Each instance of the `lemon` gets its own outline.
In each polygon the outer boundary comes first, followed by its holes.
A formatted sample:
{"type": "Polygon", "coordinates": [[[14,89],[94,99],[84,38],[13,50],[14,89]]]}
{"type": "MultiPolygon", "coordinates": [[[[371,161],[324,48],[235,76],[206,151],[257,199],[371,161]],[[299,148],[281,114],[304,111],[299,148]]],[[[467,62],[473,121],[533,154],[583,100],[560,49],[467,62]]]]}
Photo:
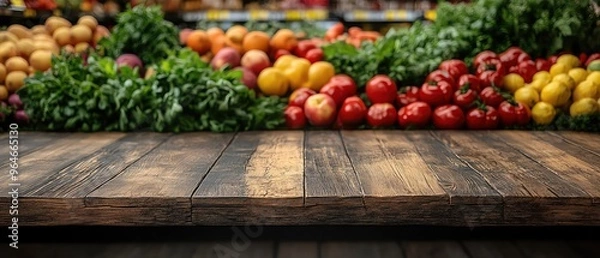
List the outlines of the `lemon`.
{"type": "Polygon", "coordinates": [[[534,80],[530,83],[526,85],[526,87],[530,87],[534,89],[540,94],[543,89],[550,81],[546,82],[544,79],[540,79],[538,80],[534,80]]]}
{"type": "Polygon", "coordinates": [[[583,115],[589,115],[597,113],[599,110],[599,105],[597,101],[595,99],[591,98],[584,98],[577,101],[575,102],[571,105],[569,110],[572,117],[583,115]]]}
{"type": "Polygon", "coordinates": [[[573,78],[576,84],[577,85],[582,82],[587,78],[588,74],[588,73],[585,69],[581,68],[575,68],[570,70],[569,69],[568,75],[572,78],[573,78]]]}
{"type": "Polygon", "coordinates": [[[596,83],[595,85],[591,80],[585,80],[578,85],[573,92],[573,101],[577,102],[577,101],[582,99],[585,98],[593,98],[595,99],[598,95],[599,87],[596,83]]]}
{"type": "Polygon", "coordinates": [[[542,80],[550,82],[552,77],[550,73],[547,71],[540,71],[536,73],[535,73],[532,80],[542,80]]]}
{"type": "Polygon", "coordinates": [[[579,67],[581,66],[581,63],[579,58],[571,54],[564,54],[557,58],[556,64],[557,63],[561,63],[569,67],[569,69],[579,67]]]}
{"type": "Polygon", "coordinates": [[[515,93],[514,97],[516,101],[522,103],[530,108],[534,106],[539,100],[540,99],[538,91],[537,91],[532,87],[524,87],[519,89],[515,92],[515,93]]]}
{"type": "Polygon", "coordinates": [[[553,105],[554,107],[558,107],[563,105],[567,103],[571,96],[571,92],[566,85],[560,82],[552,82],[545,86],[542,91],[540,95],[540,100],[549,104],[553,105]]]}
{"type": "Polygon", "coordinates": [[[556,111],[554,107],[550,104],[545,102],[539,102],[534,105],[534,106],[531,111],[532,115],[532,118],[536,124],[542,125],[546,125],[551,123],[556,115],[556,111]]]}
{"type": "Polygon", "coordinates": [[[284,74],[284,73],[277,69],[272,67],[262,70],[257,79],[257,84],[262,93],[268,96],[284,96],[288,92],[289,88],[289,83],[288,79],[284,74]]]}
{"type": "Polygon", "coordinates": [[[552,78],[552,82],[561,82],[567,86],[569,90],[573,91],[572,90],[577,86],[577,84],[574,79],[569,76],[568,74],[560,74],[552,78]]]}
{"type": "Polygon", "coordinates": [[[595,71],[590,73],[589,73],[586,79],[586,80],[590,80],[596,84],[600,85],[600,73],[599,71],[595,71]]]}
{"type": "Polygon", "coordinates": [[[293,61],[297,59],[297,57],[293,55],[283,55],[277,59],[273,65],[274,68],[282,69],[286,69],[290,66],[293,61]]]}
{"type": "Polygon", "coordinates": [[[514,73],[511,73],[503,77],[503,81],[504,89],[505,89],[512,93],[516,92],[519,89],[525,86],[525,82],[523,77],[518,74],[514,73]]]}
{"type": "Polygon", "coordinates": [[[557,64],[552,65],[549,72],[552,77],[556,76],[560,74],[567,73],[570,69],[565,64],[559,63],[555,63],[557,64]]]}

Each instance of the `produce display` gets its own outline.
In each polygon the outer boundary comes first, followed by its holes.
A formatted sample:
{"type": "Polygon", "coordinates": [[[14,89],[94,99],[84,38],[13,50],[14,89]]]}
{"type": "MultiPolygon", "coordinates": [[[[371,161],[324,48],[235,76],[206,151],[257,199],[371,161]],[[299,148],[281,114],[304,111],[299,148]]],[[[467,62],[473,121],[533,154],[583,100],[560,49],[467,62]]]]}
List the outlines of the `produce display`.
{"type": "Polygon", "coordinates": [[[440,3],[436,21],[431,24],[417,22],[408,28],[391,30],[384,34],[338,23],[321,33],[315,30],[272,23],[268,25],[251,22],[223,28],[200,23],[196,28],[180,28],[164,19],[160,6],[147,7],[140,5],[126,10],[118,15],[116,25],[109,31],[90,16],[83,16],[74,24],[57,17],[48,18],[44,24],[29,28],[13,24],[0,33],[0,115],[4,125],[15,121],[32,130],[65,131],[126,131],[149,130],[164,132],[207,131],[222,132],[274,129],[361,129],[372,128],[470,130],[515,129],[600,131],[600,26],[600,17],[588,1],[518,1],[480,0],[465,4],[440,3]]]}

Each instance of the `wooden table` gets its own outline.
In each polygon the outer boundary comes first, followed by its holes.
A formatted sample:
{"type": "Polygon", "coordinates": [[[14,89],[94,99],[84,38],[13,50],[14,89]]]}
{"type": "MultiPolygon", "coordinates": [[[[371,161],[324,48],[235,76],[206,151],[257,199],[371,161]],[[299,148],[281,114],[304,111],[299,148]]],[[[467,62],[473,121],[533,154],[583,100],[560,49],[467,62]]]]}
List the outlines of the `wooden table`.
{"type": "MultiPolygon", "coordinates": [[[[237,225],[252,224],[275,225],[438,225],[461,226],[515,225],[600,225],[600,135],[574,132],[541,132],[507,131],[482,132],[456,131],[269,131],[231,134],[196,133],[174,134],[140,133],[47,133],[19,132],[19,226],[82,225],[237,225]]],[[[3,162],[0,177],[0,207],[8,207],[11,201],[7,193],[11,191],[8,162],[3,162]]],[[[0,221],[9,221],[8,212],[0,212],[0,221]]],[[[0,159],[9,160],[7,144],[0,159]]]]}

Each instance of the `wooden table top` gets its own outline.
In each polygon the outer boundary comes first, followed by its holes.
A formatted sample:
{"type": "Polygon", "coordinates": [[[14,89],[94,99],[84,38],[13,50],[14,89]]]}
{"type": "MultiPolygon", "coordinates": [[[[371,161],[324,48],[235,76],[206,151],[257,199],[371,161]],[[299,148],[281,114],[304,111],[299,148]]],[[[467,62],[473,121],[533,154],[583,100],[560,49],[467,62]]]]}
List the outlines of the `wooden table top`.
{"type": "MultiPolygon", "coordinates": [[[[399,131],[369,130],[365,131],[269,131],[217,134],[204,132],[179,134],[137,133],[53,133],[19,132],[19,180],[19,225],[235,225],[252,224],[275,225],[439,225],[462,226],[513,225],[600,225],[600,134],[565,132],[496,131],[490,132],[455,131],[399,131]]],[[[12,200],[8,194],[13,187],[5,183],[0,185],[0,206],[8,207],[12,200]]],[[[8,162],[3,163],[0,182],[11,182],[8,162]]],[[[0,155],[3,161],[10,158],[7,145],[0,155]]],[[[8,212],[2,212],[0,221],[9,221],[8,212]]]]}

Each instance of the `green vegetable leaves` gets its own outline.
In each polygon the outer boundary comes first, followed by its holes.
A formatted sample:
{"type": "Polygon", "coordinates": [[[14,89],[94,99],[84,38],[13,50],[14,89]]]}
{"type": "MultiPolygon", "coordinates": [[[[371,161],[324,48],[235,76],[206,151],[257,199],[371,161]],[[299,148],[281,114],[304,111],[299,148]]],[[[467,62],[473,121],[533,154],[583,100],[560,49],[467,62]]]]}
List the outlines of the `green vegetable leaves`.
{"type": "Polygon", "coordinates": [[[169,51],[180,49],[178,33],[178,29],[171,23],[164,20],[160,6],[154,6],[148,7],[144,5],[139,5],[135,7],[119,14],[118,19],[118,23],[113,29],[110,36],[101,40],[98,45],[105,55],[115,58],[125,53],[129,53],[138,55],[144,64],[154,64],[159,62],[168,56],[169,51]]]}

